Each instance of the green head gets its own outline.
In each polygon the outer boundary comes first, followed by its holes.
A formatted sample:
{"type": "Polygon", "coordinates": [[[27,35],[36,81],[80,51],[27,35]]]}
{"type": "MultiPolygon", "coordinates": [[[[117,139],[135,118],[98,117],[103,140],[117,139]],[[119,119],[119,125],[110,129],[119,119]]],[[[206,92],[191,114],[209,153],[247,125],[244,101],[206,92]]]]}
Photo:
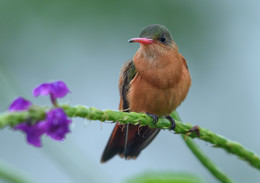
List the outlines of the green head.
{"type": "Polygon", "coordinates": [[[166,45],[168,45],[172,44],[173,40],[170,33],[166,27],[162,25],[156,24],[151,24],[153,25],[149,25],[142,29],[141,34],[140,32],[139,38],[133,38],[129,40],[130,44],[132,42],[138,42],[142,44],[148,44],[156,42],[159,43],[166,45]]]}

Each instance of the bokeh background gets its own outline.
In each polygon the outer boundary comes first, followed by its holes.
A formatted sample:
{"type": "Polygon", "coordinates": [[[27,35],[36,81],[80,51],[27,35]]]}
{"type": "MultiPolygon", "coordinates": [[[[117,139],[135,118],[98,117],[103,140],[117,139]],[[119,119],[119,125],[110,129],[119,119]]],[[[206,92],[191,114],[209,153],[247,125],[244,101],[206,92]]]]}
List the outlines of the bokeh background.
{"type": "MultiPolygon", "coordinates": [[[[102,109],[117,109],[119,100],[118,86],[118,78],[120,69],[124,62],[133,56],[139,45],[126,43],[128,39],[139,35],[140,30],[146,25],[155,23],[167,25],[181,52],[187,60],[192,77],[192,86],[186,100],[178,109],[183,120],[209,129],[236,141],[260,155],[260,147],[259,143],[260,135],[260,86],[259,82],[260,74],[260,10],[260,2],[256,0],[206,1],[169,0],[161,1],[141,1],[137,0],[127,1],[65,0],[61,1],[55,0],[36,1],[30,0],[0,0],[0,111],[6,111],[11,101],[17,96],[23,96],[40,105],[51,105],[48,97],[33,98],[31,94],[32,89],[42,82],[57,80],[64,80],[71,90],[71,94],[61,101],[72,105],[81,104],[102,109]]],[[[51,141],[48,137],[43,137],[43,148],[36,148],[28,145],[23,134],[9,129],[0,130],[0,159],[2,164],[6,164],[27,174],[36,183],[57,182],[69,183],[76,182],[113,182],[118,183],[146,171],[157,171],[188,172],[197,174],[208,182],[217,182],[198,161],[189,150],[179,135],[174,135],[167,131],[162,131],[150,146],[145,149],[135,161],[126,161],[116,157],[105,164],[99,163],[102,152],[114,125],[74,118],[71,132],[63,143],[51,141]]],[[[260,172],[246,163],[220,149],[213,148],[210,144],[197,140],[196,141],[212,160],[237,182],[260,182],[260,172]]]]}

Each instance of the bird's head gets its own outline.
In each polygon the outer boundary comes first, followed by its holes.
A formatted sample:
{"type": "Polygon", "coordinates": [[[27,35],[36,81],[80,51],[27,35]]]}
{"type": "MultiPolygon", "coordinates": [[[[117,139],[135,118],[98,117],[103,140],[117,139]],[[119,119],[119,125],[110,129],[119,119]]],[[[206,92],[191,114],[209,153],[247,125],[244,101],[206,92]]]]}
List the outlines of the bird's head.
{"type": "Polygon", "coordinates": [[[154,25],[149,25],[144,28],[143,29],[140,34],[138,38],[133,38],[128,41],[130,43],[137,42],[141,43],[140,50],[145,56],[152,57],[158,56],[162,55],[167,54],[167,51],[175,49],[177,49],[177,47],[173,39],[172,38],[170,33],[166,27],[162,25],[156,24],[152,24],[154,25]]]}

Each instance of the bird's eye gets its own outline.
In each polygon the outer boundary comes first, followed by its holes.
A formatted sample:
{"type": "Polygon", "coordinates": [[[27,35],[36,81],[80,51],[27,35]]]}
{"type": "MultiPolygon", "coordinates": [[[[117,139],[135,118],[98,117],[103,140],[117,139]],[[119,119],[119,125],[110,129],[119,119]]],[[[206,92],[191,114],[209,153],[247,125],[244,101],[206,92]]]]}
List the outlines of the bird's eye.
{"type": "Polygon", "coordinates": [[[166,39],[165,35],[162,35],[160,38],[160,40],[163,44],[166,40],[166,39]]]}

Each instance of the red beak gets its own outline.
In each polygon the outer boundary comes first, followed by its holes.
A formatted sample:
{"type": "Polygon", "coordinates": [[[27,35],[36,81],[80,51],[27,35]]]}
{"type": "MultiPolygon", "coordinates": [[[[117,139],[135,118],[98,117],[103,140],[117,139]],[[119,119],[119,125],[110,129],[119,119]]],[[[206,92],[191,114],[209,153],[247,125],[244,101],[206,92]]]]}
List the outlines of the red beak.
{"type": "Polygon", "coordinates": [[[142,44],[148,44],[153,43],[153,39],[143,38],[133,38],[127,41],[130,43],[137,42],[138,42],[142,44]]]}

